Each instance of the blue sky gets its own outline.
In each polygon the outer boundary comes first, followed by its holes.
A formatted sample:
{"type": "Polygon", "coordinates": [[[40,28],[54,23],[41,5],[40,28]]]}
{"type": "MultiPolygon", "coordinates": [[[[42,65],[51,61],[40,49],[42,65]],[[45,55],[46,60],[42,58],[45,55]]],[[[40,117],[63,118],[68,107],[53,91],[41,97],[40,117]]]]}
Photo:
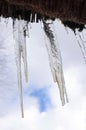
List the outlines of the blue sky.
{"type": "MultiPolygon", "coordinates": [[[[86,93],[85,95],[86,87],[86,65],[83,59],[81,52],[74,35],[72,31],[68,28],[68,34],[67,32],[63,26],[60,21],[57,20],[55,23],[55,27],[58,40],[61,50],[62,57],[63,61],[63,66],[65,81],[69,99],[69,103],[62,107],[59,95],[58,86],[54,84],[52,76],[49,65],[48,57],[45,45],[45,41],[42,32],[41,27],[41,23],[37,24],[31,24],[31,28],[29,28],[29,32],[30,38],[28,39],[27,37],[27,44],[28,62],[28,66],[29,82],[27,83],[26,84],[23,76],[23,81],[24,109],[25,117],[23,120],[21,117],[20,104],[19,97],[18,86],[15,61],[14,44],[14,42],[12,36],[12,29],[11,25],[13,21],[9,20],[7,25],[6,22],[0,22],[0,35],[1,33],[0,40],[0,47],[1,45],[0,52],[0,123],[0,129],[3,130],[29,130],[27,129],[34,130],[58,130],[74,130],[76,129],[81,130],[85,130],[86,128],[86,93]]],[[[84,37],[86,33],[86,32],[84,32],[84,37]]]]}
{"type": "Polygon", "coordinates": [[[48,110],[46,109],[48,109],[52,106],[51,103],[52,105],[51,100],[48,94],[48,90],[44,87],[43,88],[36,90],[32,90],[32,93],[31,91],[29,95],[32,97],[36,98],[38,102],[39,106],[39,108],[40,112],[44,112],[48,110]]]}

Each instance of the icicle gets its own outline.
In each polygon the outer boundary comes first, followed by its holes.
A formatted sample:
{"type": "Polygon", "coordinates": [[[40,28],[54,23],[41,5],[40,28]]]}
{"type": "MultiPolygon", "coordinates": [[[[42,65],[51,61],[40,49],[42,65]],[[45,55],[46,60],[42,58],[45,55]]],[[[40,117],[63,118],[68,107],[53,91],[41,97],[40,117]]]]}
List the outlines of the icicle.
{"type": "Polygon", "coordinates": [[[51,21],[52,22],[48,21],[48,22],[43,21],[43,23],[44,27],[43,27],[45,34],[46,41],[46,45],[49,57],[49,59],[51,70],[53,76],[54,82],[57,82],[59,88],[61,101],[62,101],[62,105],[66,104],[65,103],[65,97],[67,102],[68,102],[68,99],[66,91],[64,79],[62,67],[62,62],[61,55],[59,47],[58,43],[57,45],[56,37],[54,29],[53,22],[51,21]]]}
{"type": "Polygon", "coordinates": [[[32,14],[31,12],[30,19],[30,24],[32,20],[32,14]]]}
{"type": "Polygon", "coordinates": [[[19,88],[20,92],[20,96],[21,106],[22,117],[24,117],[23,105],[23,101],[22,88],[22,79],[21,64],[21,57],[23,60],[24,64],[24,68],[26,83],[28,80],[28,73],[27,62],[27,58],[26,43],[26,37],[27,33],[26,35],[27,27],[26,29],[27,25],[27,21],[26,23],[25,21],[20,19],[18,20],[16,19],[13,24],[14,24],[13,33],[15,41],[15,46],[16,60],[17,67],[18,81],[19,88]]]}
{"type": "Polygon", "coordinates": [[[37,20],[37,14],[35,14],[35,24],[37,20]]]}
{"type": "Polygon", "coordinates": [[[81,39],[83,39],[82,36],[81,36],[79,31],[77,29],[75,35],[80,48],[84,59],[85,61],[86,64],[86,42],[81,39]]]}

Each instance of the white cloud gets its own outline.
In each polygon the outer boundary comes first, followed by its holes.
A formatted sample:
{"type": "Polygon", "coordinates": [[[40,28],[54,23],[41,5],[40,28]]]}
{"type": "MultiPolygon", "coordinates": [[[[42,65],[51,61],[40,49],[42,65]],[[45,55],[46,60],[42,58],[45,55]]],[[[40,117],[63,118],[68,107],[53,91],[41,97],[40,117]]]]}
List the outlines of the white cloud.
{"type": "Polygon", "coordinates": [[[84,113],[81,109],[81,111],[75,111],[71,109],[65,108],[57,108],[57,110],[55,109],[49,111],[44,113],[40,113],[36,107],[31,107],[27,110],[25,110],[25,118],[23,119],[19,118],[19,115],[15,115],[15,113],[11,115],[5,116],[5,117],[0,119],[0,128],[3,130],[12,130],[10,129],[16,130],[20,130],[18,129],[25,130],[23,129],[29,130],[27,129],[33,130],[37,129],[38,130],[45,130],[43,129],[48,130],[46,129],[53,130],[51,129],[57,130],[55,129],[62,130],[60,129],[65,130],[70,130],[68,129],[73,130],[77,129],[80,130],[85,130],[85,126],[84,113]]]}

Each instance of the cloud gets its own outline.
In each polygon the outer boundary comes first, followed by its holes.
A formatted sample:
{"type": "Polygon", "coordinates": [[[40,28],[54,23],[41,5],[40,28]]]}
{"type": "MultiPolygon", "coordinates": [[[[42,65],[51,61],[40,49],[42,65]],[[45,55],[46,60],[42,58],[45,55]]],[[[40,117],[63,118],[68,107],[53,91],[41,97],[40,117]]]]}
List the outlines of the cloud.
{"type": "Polygon", "coordinates": [[[37,129],[38,130],[45,130],[43,129],[48,130],[46,129],[53,130],[51,129],[58,130],[56,129],[61,130],[74,130],[76,129],[81,130],[81,129],[85,130],[85,125],[84,114],[83,110],[81,111],[75,111],[75,112],[71,109],[66,108],[62,108],[50,110],[46,112],[42,113],[40,113],[36,107],[31,107],[27,110],[25,110],[25,118],[23,119],[19,118],[19,115],[15,115],[15,111],[13,115],[13,113],[8,115],[9,116],[5,116],[5,117],[0,119],[0,128],[3,130],[12,130],[10,129],[16,130],[20,130],[18,129],[25,130],[23,129],[29,130],[27,129],[33,130],[37,129]]]}

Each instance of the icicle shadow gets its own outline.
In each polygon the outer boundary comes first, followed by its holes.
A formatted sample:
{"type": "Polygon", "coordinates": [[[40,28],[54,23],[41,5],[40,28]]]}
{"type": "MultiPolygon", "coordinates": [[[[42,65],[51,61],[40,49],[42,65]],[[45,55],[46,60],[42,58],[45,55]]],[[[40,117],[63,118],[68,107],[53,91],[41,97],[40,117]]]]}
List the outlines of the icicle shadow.
{"type": "Polygon", "coordinates": [[[25,79],[27,83],[28,81],[28,71],[27,58],[26,43],[27,28],[28,26],[26,21],[22,20],[21,19],[20,17],[19,21],[17,18],[14,22],[13,20],[13,34],[15,42],[15,48],[16,62],[17,68],[18,82],[19,89],[20,95],[20,99],[21,109],[22,117],[24,117],[23,102],[22,85],[22,78],[21,63],[21,59],[23,59],[24,65],[24,69],[25,79]]]}
{"type": "Polygon", "coordinates": [[[51,21],[47,21],[43,20],[43,28],[45,33],[44,34],[46,41],[46,45],[49,57],[50,66],[54,81],[55,82],[57,82],[59,88],[61,101],[62,103],[63,106],[67,100],[68,103],[68,99],[66,91],[64,78],[63,73],[62,64],[62,60],[60,51],[59,46],[56,40],[56,37],[54,27],[52,19],[51,21]]]}

